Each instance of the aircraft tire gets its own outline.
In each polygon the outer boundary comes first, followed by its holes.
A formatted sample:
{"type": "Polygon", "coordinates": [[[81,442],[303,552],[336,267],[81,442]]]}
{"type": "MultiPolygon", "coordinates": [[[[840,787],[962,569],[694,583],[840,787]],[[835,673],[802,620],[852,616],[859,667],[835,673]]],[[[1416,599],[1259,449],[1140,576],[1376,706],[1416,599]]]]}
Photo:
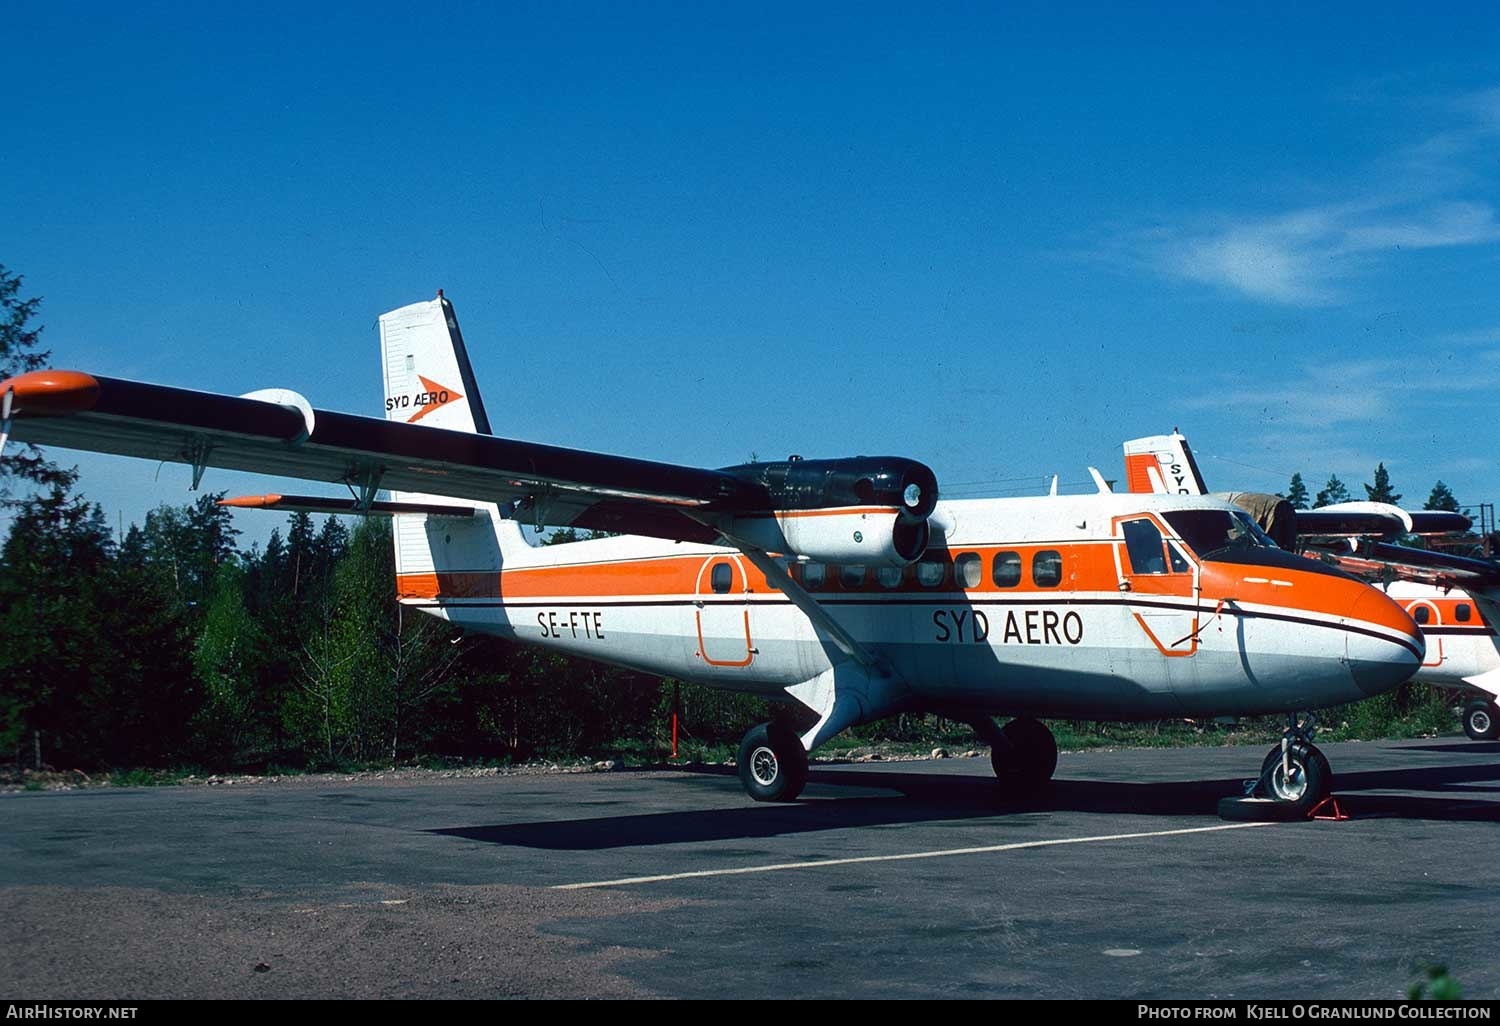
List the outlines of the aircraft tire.
{"type": "Polygon", "coordinates": [[[1464,711],[1463,722],[1465,733],[1471,739],[1477,741],[1492,741],[1500,736],[1500,711],[1494,702],[1484,699],[1476,699],[1468,704],[1464,711]]]}
{"type": "Polygon", "coordinates": [[[1290,754],[1293,772],[1289,780],[1282,766],[1282,753],[1279,745],[1272,748],[1263,760],[1261,772],[1265,794],[1221,799],[1218,808],[1220,817],[1226,820],[1276,822],[1306,819],[1331,792],[1332,772],[1325,755],[1315,746],[1301,741],[1292,743],[1290,754]]]}
{"type": "Polygon", "coordinates": [[[1050,730],[1038,720],[1027,717],[1020,717],[1009,722],[1000,732],[1003,743],[991,747],[992,768],[997,778],[1010,789],[1020,793],[1036,792],[1047,784],[1055,771],[1058,753],[1055,739],[1050,730]]]}
{"type": "Polygon", "coordinates": [[[1222,820],[1234,822],[1279,822],[1300,821],[1308,818],[1309,812],[1300,808],[1294,803],[1256,796],[1243,797],[1236,796],[1221,799],[1218,804],[1218,815],[1222,820]]]}
{"type": "Polygon", "coordinates": [[[808,773],[807,754],[795,732],[780,723],[759,724],[747,733],[741,743],[737,765],[740,779],[747,794],[756,801],[777,802],[792,802],[799,796],[806,784],[808,773]]]}

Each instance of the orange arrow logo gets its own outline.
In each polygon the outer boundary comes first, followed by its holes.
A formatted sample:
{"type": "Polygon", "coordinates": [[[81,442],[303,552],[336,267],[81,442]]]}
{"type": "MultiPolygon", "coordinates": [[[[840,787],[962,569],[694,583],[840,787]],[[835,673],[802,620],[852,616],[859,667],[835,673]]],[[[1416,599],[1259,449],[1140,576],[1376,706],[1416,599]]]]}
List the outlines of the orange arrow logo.
{"type": "Polygon", "coordinates": [[[444,387],[418,374],[419,379],[427,391],[416,396],[414,402],[420,408],[408,419],[408,423],[414,423],[452,402],[462,399],[463,395],[455,390],[444,387]]]}

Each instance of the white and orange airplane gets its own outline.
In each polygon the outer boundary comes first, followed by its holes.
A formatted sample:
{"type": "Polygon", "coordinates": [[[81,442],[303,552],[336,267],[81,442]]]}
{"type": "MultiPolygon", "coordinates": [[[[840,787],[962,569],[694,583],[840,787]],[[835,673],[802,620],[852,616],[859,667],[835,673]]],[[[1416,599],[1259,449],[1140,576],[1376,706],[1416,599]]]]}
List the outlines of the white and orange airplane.
{"type": "Polygon", "coordinates": [[[970,723],[991,746],[994,772],[1021,787],[1046,782],[1056,766],[1056,744],[1041,716],[1091,720],[1288,713],[1287,735],[1262,764],[1263,803],[1277,814],[1304,814],[1328,795],[1332,773],[1296,711],[1353,701],[1392,689],[1411,676],[1427,652],[1421,633],[1401,605],[1354,577],[1276,549],[1241,509],[1216,497],[1112,494],[1096,470],[1097,494],[941,502],[934,473],[920,462],[896,457],[809,458],[702,470],[494,437],[451,305],[440,296],[381,316],[385,420],[314,409],[294,391],[273,390],[232,397],[66,371],[37,371],[0,383],[0,412],[15,439],[190,464],[195,486],[208,465],[347,484],[350,500],[268,496],[231,500],[237,506],[393,515],[399,600],[461,626],[645,671],[802,704],[817,720],[803,735],[772,722],[751,729],[741,745],[738,773],[756,800],[792,800],[806,781],[808,754],[843,729],[905,711],[933,711],[970,723]],[[527,544],[522,523],[600,529],[619,536],[544,548],[527,544]]]}
{"type": "MultiPolygon", "coordinates": [[[[1396,544],[1388,540],[1406,534],[1430,536],[1468,530],[1472,522],[1461,514],[1438,511],[1407,511],[1393,505],[1363,501],[1336,504],[1312,510],[1293,511],[1280,497],[1228,492],[1223,497],[1263,514],[1260,527],[1285,536],[1277,541],[1285,547],[1332,559],[1343,569],[1366,577],[1410,613],[1426,637],[1426,655],[1413,680],[1469,694],[1462,718],[1466,734],[1475,741],[1500,738],[1500,638],[1495,625],[1500,622],[1500,563],[1396,544]]],[[[1136,493],[1204,495],[1208,493],[1186,438],[1175,433],[1132,440],[1124,444],[1128,489],[1136,493]]]]}

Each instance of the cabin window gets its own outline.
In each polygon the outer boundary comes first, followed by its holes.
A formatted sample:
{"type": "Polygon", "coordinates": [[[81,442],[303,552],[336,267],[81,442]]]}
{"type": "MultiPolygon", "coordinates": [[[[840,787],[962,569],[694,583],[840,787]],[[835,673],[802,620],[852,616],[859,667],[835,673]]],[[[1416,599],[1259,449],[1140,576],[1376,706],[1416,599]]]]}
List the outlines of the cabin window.
{"type": "Polygon", "coordinates": [[[1036,553],[1032,561],[1032,575],[1033,583],[1038,587],[1057,587],[1062,581],[1062,558],[1060,552],[1053,550],[1044,550],[1036,553]]]}
{"type": "Polygon", "coordinates": [[[946,568],[945,563],[936,561],[924,560],[918,563],[916,574],[918,582],[922,587],[931,589],[940,587],[943,583],[946,575],[946,568]]]}
{"type": "Polygon", "coordinates": [[[1022,577],[1022,560],[1020,554],[1012,551],[998,553],[994,558],[992,564],[992,579],[995,585],[1002,588],[1009,588],[1017,586],[1020,582],[1022,577]]]}
{"type": "Polygon", "coordinates": [[[725,562],[715,563],[711,571],[711,583],[712,591],[716,594],[727,594],[730,590],[733,579],[733,571],[731,565],[725,562]]]}
{"type": "Polygon", "coordinates": [[[895,589],[900,587],[904,573],[903,568],[889,567],[879,567],[876,572],[877,579],[881,587],[887,589],[895,589]]]}
{"type": "Polygon", "coordinates": [[[964,553],[956,557],[954,564],[955,574],[955,581],[958,587],[966,589],[978,588],[982,579],[982,564],[981,557],[975,553],[964,553]]]}
{"type": "Polygon", "coordinates": [[[810,562],[802,565],[802,584],[808,591],[820,590],[824,587],[826,578],[826,568],[823,564],[810,562]]]}
{"type": "Polygon", "coordinates": [[[1426,605],[1421,605],[1414,608],[1412,612],[1413,618],[1418,625],[1425,625],[1429,623],[1431,619],[1431,611],[1426,605]]]}
{"type": "Polygon", "coordinates": [[[866,568],[862,565],[845,565],[840,568],[840,582],[845,590],[857,590],[863,588],[866,576],[866,568]]]}
{"type": "Polygon", "coordinates": [[[1470,621],[1472,614],[1472,610],[1470,605],[1466,603],[1459,603],[1455,609],[1455,618],[1457,622],[1465,623],[1470,621]]]}
{"type": "Polygon", "coordinates": [[[1162,536],[1154,523],[1146,519],[1127,521],[1121,525],[1132,573],[1138,575],[1158,575],[1167,573],[1162,536]]]}

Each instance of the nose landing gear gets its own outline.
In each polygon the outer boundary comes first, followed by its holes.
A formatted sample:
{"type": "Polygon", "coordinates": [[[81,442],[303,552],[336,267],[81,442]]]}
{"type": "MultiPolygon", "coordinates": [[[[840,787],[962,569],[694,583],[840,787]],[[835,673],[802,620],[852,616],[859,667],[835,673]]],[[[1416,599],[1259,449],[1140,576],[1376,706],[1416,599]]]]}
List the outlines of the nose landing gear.
{"type": "Polygon", "coordinates": [[[1332,773],[1326,756],[1312,743],[1317,727],[1316,718],[1311,716],[1301,721],[1294,712],[1288,715],[1288,724],[1281,743],[1270,750],[1262,763],[1260,775],[1255,781],[1248,781],[1245,796],[1221,799],[1218,808],[1221,819],[1237,821],[1290,821],[1310,818],[1331,793],[1332,773]]]}

